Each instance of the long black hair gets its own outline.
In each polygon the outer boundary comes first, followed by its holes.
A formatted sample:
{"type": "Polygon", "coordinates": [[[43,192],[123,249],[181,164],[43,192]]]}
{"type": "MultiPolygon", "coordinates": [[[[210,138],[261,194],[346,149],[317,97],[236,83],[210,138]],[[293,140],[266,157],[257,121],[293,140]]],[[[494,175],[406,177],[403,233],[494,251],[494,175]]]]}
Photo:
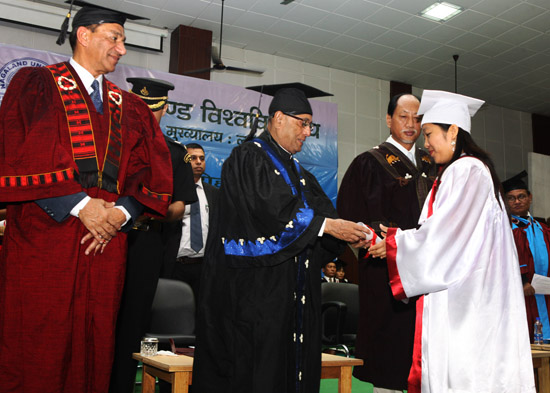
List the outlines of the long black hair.
{"type": "MultiPolygon", "coordinates": [[[[477,145],[469,132],[464,131],[463,129],[459,128],[456,141],[455,150],[451,159],[448,163],[441,165],[439,175],[440,179],[446,169],[454,162],[461,157],[463,152],[467,155],[477,158],[486,165],[490,172],[493,184],[494,194],[498,202],[501,207],[499,195],[504,197],[501,183],[495,170],[493,162],[488,152],[487,152],[477,145]]],[[[438,126],[446,132],[447,132],[451,125],[450,124],[432,123],[438,126]]]]}

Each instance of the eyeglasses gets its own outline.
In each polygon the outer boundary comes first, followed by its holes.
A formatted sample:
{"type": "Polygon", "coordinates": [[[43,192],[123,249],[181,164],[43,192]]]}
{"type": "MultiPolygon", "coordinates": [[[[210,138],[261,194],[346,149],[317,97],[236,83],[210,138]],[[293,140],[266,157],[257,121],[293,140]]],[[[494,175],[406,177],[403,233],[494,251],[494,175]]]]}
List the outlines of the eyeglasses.
{"type": "Polygon", "coordinates": [[[506,200],[511,203],[515,202],[517,200],[521,202],[524,202],[528,197],[529,196],[525,194],[521,194],[516,197],[517,196],[510,195],[506,197],[506,200]]]}
{"type": "Polygon", "coordinates": [[[314,127],[314,124],[307,119],[305,119],[292,115],[288,113],[283,112],[283,114],[298,120],[302,122],[301,126],[305,128],[306,127],[307,127],[311,130],[309,131],[313,131],[314,127]]]}

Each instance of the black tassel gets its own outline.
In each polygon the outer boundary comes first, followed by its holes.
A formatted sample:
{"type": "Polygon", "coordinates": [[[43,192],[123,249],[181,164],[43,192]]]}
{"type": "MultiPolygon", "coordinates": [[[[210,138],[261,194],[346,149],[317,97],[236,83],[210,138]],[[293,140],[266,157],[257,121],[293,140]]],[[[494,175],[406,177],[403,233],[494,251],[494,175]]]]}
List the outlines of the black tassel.
{"type": "Polygon", "coordinates": [[[59,45],[63,45],[65,41],[67,32],[68,31],[68,27],[71,14],[69,12],[66,17],[62,24],[60,33],[57,39],[56,43],[59,45]]]}
{"type": "Polygon", "coordinates": [[[251,130],[247,137],[245,138],[244,142],[247,142],[253,139],[256,133],[256,132],[258,125],[258,120],[259,116],[256,112],[256,117],[254,118],[251,126],[251,130]]]}
{"type": "Polygon", "coordinates": [[[62,24],[60,33],[56,42],[59,45],[63,45],[65,41],[69,23],[73,6],[74,0],[71,0],[70,7],[65,19],[64,20],[62,24]]]}
{"type": "MultiPolygon", "coordinates": [[[[249,132],[248,136],[245,138],[244,143],[253,139],[256,133],[258,125],[259,114],[257,112],[256,115],[252,122],[250,134],[249,132]]],[[[262,85],[260,92],[260,94],[258,106],[258,111],[261,106],[261,101],[263,94],[263,90],[264,86],[262,85]]]]}

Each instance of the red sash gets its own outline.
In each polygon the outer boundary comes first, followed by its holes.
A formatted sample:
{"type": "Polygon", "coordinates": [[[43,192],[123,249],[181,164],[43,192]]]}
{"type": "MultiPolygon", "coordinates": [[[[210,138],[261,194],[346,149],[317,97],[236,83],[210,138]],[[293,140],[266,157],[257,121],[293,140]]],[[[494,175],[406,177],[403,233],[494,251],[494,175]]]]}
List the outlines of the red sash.
{"type": "Polygon", "coordinates": [[[119,194],[118,173],[120,163],[122,143],[121,127],[122,107],[122,92],[117,86],[106,80],[106,85],[108,90],[110,125],[108,143],[102,168],[99,168],[91,119],[86,101],[81,90],[66,63],[60,63],[46,66],[51,72],[65,108],[70,136],[73,156],[79,171],[77,179],[84,188],[97,187],[102,188],[107,191],[119,194]]]}
{"type": "MultiPolygon", "coordinates": [[[[412,364],[408,380],[408,393],[421,393],[422,357],[422,322],[424,299],[424,295],[420,295],[416,303],[416,309],[415,332],[412,364]]],[[[430,217],[433,213],[433,206],[435,199],[435,195],[440,182],[439,177],[434,180],[428,206],[428,212],[427,216],[430,217]]]]}

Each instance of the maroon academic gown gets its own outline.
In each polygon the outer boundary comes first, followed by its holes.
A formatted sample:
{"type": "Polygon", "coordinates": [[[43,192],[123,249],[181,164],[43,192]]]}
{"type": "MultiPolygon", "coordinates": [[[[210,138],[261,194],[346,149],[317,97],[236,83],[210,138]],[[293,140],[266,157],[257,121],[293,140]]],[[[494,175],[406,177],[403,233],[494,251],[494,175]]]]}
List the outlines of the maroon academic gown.
{"type": "MultiPolygon", "coordinates": [[[[8,202],[7,219],[10,224],[5,234],[3,251],[0,257],[0,367],[1,373],[0,392],[23,392],[60,393],[107,392],[111,367],[116,317],[123,283],[126,257],[126,233],[119,232],[108,244],[103,254],[85,256],[84,252],[88,244],[80,245],[80,239],[88,232],[79,219],[71,216],[58,224],[33,200],[68,195],[83,191],[91,197],[115,202],[120,196],[133,196],[153,214],[162,216],[166,212],[172,188],[170,157],[161,131],[149,108],[136,96],[123,91],[121,124],[122,132],[121,156],[118,174],[118,194],[97,187],[83,188],[77,180],[78,170],[73,157],[64,106],[50,71],[45,68],[24,68],[12,79],[0,109],[0,201],[8,202]]],[[[103,167],[109,129],[109,99],[105,80],[103,84],[103,116],[98,113],[75,71],[67,64],[82,92],[90,112],[99,166],[103,167]]]]}
{"type": "MultiPolygon", "coordinates": [[[[513,233],[515,242],[518,253],[521,274],[525,282],[531,282],[535,273],[535,269],[534,262],[525,230],[522,228],[514,228],[513,233]]],[[[535,296],[526,296],[525,300],[527,316],[528,329],[530,333],[530,338],[532,342],[534,333],[533,327],[536,319],[539,315],[535,296]]],[[[539,221],[542,228],[547,249],[548,255],[550,255],[550,227],[539,221]]],[[[550,315],[550,295],[546,295],[545,298],[548,311],[550,315]]],[[[549,268],[548,276],[550,277],[550,270],[549,268]]]]}
{"type": "MultiPolygon", "coordinates": [[[[433,182],[433,168],[429,156],[423,151],[417,148],[416,155],[417,167],[396,147],[386,142],[375,148],[356,157],[346,172],[340,187],[337,200],[337,208],[339,216],[344,219],[365,223],[378,232],[380,223],[390,227],[408,229],[416,227],[424,201],[433,182]]],[[[412,361],[412,356],[415,320],[415,299],[410,299],[408,304],[395,300],[391,292],[386,260],[371,257],[364,259],[366,251],[360,249],[358,261],[360,312],[355,356],[364,360],[364,366],[354,368],[354,377],[371,383],[377,387],[396,390],[407,389],[407,379],[412,361]]]]}

